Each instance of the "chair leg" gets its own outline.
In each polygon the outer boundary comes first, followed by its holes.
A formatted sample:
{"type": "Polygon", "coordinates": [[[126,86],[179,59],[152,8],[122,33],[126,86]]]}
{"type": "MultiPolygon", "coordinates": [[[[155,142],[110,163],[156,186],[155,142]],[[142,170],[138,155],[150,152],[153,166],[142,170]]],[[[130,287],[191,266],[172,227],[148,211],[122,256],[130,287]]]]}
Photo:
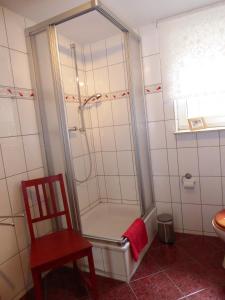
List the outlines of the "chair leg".
{"type": "Polygon", "coordinates": [[[92,291],[93,299],[96,300],[98,299],[98,297],[97,284],[96,277],[94,263],[92,252],[91,250],[90,253],[88,255],[88,260],[90,275],[90,279],[92,287],[92,291]]]}
{"type": "Polygon", "coordinates": [[[35,300],[43,300],[43,295],[41,281],[41,274],[38,272],[32,271],[33,282],[34,284],[35,300]]]}

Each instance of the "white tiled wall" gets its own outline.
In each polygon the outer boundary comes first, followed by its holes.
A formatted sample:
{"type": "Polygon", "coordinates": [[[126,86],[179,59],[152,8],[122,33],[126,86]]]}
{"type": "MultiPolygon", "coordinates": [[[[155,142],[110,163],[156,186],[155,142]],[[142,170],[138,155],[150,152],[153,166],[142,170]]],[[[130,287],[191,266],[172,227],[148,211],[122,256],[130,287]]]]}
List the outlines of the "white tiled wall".
{"type": "Polygon", "coordinates": [[[224,132],[187,133],[187,134],[174,135],[175,127],[175,117],[172,103],[167,101],[163,96],[163,79],[161,79],[160,62],[160,52],[158,38],[157,28],[156,24],[151,24],[140,29],[140,33],[142,37],[142,45],[143,65],[145,80],[145,85],[162,84],[162,92],[146,95],[146,103],[149,126],[149,131],[155,200],[158,213],[164,212],[168,212],[173,214],[176,230],[201,234],[213,234],[213,228],[211,222],[213,215],[218,211],[224,207],[225,199],[224,189],[225,183],[225,169],[224,132]],[[184,189],[182,182],[182,178],[186,173],[190,173],[194,176],[195,182],[195,189],[184,189]]]}
{"type": "MultiPolygon", "coordinates": [[[[129,108],[129,97],[117,98],[112,101],[100,101],[100,103],[87,105],[84,111],[85,120],[90,146],[92,153],[92,161],[93,169],[91,179],[87,182],[81,184],[77,184],[78,195],[80,206],[82,213],[86,211],[98,203],[107,201],[109,202],[137,204],[138,197],[135,172],[129,108]],[[93,182],[97,182],[97,189],[93,190],[93,182]],[[131,189],[130,187],[131,182],[133,184],[131,189]]],[[[79,78],[83,83],[82,96],[90,96],[95,93],[107,94],[127,90],[127,80],[125,74],[125,65],[123,43],[122,35],[117,35],[104,40],[98,41],[95,43],[81,47],[77,46],[80,59],[78,63],[79,73],[79,78]]],[[[71,41],[65,38],[60,36],[59,41],[59,46],[61,61],[64,86],[64,93],[73,95],[77,93],[75,85],[75,72],[70,47],[71,41]]],[[[71,143],[74,160],[74,167],[77,179],[82,179],[87,175],[89,168],[89,162],[87,148],[84,134],[77,132],[70,134],[71,143]]],[[[81,126],[80,120],[79,103],[66,102],[68,121],[69,126],[81,126]]]]}
{"type": "MultiPolygon", "coordinates": [[[[17,98],[0,98],[0,215],[15,215],[24,212],[24,207],[21,192],[20,182],[24,180],[42,176],[44,174],[34,104],[34,100],[29,100],[23,97],[17,98]]],[[[22,218],[18,219],[14,218],[15,227],[3,226],[0,225],[0,239],[1,243],[0,252],[0,298],[3,300],[15,299],[22,295],[31,284],[31,280],[28,261],[29,253],[29,236],[26,225],[26,220],[22,218]]],[[[29,21],[5,8],[0,8],[0,87],[15,88],[26,90],[31,89],[31,85],[30,78],[27,53],[25,41],[24,30],[29,21]]],[[[0,218],[1,223],[13,221],[11,219],[5,220],[0,218]]],[[[38,234],[42,234],[42,230],[39,230],[38,234]]]]}

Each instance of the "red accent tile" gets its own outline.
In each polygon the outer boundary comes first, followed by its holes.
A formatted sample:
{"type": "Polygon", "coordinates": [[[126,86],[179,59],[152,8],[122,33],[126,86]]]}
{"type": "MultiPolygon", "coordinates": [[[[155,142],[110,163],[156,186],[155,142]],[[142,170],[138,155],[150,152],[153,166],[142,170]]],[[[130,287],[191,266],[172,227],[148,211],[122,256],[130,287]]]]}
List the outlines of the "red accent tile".
{"type": "Polygon", "coordinates": [[[132,281],[135,280],[148,276],[155,273],[159,272],[161,269],[159,265],[160,264],[157,264],[155,260],[151,255],[147,254],[144,258],[137,270],[133,277],[132,276],[132,281]]]}
{"type": "Polygon", "coordinates": [[[185,298],[188,300],[224,300],[225,298],[225,287],[216,287],[212,288],[209,288],[199,292],[191,295],[185,298]]]}
{"type": "Polygon", "coordinates": [[[205,275],[204,268],[199,264],[195,262],[192,262],[188,261],[190,262],[185,262],[182,264],[173,266],[165,271],[168,276],[185,295],[198,291],[209,286],[210,282],[207,277],[203,276],[205,275]]]}
{"type": "Polygon", "coordinates": [[[178,299],[183,296],[181,292],[179,290],[172,282],[163,271],[160,273],[156,274],[145,278],[140,280],[135,281],[130,284],[136,296],[139,300],[165,300],[163,299],[169,300],[178,299]]]}
{"type": "Polygon", "coordinates": [[[165,269],[171,266],[180,264],[184,262],[185,261],[191,261],[192,259],[183,249],[178,246],[174,245],[165,245],[154,249],[151,251],[150,252],[151,256],[155,258],[153,259],[158,263],[161,268],[161,269],[165,269]]]}

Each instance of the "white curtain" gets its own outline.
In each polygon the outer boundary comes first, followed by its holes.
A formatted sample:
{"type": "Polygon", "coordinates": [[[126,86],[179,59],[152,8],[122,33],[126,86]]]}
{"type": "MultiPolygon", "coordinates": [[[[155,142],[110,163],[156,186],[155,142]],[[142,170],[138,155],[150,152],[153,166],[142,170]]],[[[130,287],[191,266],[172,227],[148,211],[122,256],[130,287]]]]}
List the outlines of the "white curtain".
{"type": "Polygon", "coordinates": [[[160,48],[162,75],[164,95],[166,100],[173,100],[175,104],[176,116],[178,126],[177,130],[188,128],[187,118],[198,117],[205,117],[208,126],[216,127],[217,126],[225,126],[225,4],[190,13],[160,22],[158,25],[160,41],[160,48]]]}

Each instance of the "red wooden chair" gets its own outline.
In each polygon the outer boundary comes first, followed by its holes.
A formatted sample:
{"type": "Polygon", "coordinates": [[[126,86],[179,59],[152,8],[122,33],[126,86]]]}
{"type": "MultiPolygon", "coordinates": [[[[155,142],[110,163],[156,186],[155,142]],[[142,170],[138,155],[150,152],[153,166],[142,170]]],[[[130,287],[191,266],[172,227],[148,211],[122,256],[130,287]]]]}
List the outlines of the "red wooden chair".
{"type": "Polygon", "coordinates": [[[72,261],[75,270],[76,267],[76,260],[87,256],[89,265],[90,275],[87,283],[92,292],[93,299],[97,299],[96,279],[92,251],[92,245],[79,234],[75,232],[72,228],[63,178],[62,174],[57,175],[25,181],[22,181],[22,188],[31,240],[30,264],[32,273],[36,300],[43,299],[41,284],[41,273],[51,269],[53,269],[72,261]],[[38,222],[63,216],[66,217],[67,229],[48,234],[38,238],[35,237],[33,225],[38,222]],[[35,190],[39,216],[37,217],[32,217],[31,212],[31,207],[29,203],[28,190],[31,188],[35,190]],[[55,193],[56,189],[56,185],[58,185],[61,192],[61,196],[64,208],[61,210],[57,209],[55,193]],[[39,193],[41,189],[43,193],[39,193]]]}

